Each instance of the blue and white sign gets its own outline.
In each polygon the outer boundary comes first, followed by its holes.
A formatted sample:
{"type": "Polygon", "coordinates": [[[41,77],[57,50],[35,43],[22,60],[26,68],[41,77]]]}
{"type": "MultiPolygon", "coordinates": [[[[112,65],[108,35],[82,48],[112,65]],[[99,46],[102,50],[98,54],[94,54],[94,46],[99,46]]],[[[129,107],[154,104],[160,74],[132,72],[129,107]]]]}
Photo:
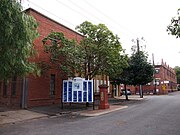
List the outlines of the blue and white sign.
{"type": "Polygon", "coordinates": [[[63,102],[93,102],[93,80],[86,80],[82,78],[77,77],[72,80],[63,80],[63,102]]]}

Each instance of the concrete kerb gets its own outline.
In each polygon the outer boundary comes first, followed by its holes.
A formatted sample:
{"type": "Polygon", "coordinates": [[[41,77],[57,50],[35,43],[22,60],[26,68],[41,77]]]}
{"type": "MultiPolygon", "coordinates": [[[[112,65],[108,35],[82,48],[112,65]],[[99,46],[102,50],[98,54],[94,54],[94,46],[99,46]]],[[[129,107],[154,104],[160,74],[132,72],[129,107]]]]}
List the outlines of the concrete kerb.
{"type": "Polygon", "coordinates": [[[113,112],[119,110],[127,108],[129,106],[124,106],[114,105],[110,105],[110,108],[106,109],[100,109],[94,110],[84,111],[80,112],[80,115],[83,116],[88,116],[92,117],[102,115],[113,112]]]}
{"type": "MultiPolygon", "coordinates": [[[[142,98],[139,97],[139,95],[128,95],[128,99],[131,100],[141,100],[146,99],[146,96],[145,96],[142,98]]],[[[125,95],[123,95],[119,97],[118,96],[113,98],[118,99],[125,99],[125,95]]]]}

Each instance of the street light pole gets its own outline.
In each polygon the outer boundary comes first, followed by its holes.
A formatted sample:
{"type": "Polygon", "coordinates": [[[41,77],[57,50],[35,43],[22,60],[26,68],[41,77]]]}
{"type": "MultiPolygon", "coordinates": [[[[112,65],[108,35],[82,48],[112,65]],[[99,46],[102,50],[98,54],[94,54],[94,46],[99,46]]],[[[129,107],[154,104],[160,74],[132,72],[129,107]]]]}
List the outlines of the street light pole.
{"type": "MultiPolygon", "coordinates": [[[[143,92],[141,84],[139,86],[140,98],[143,98],[143,92]]],[[[137,37],[136,41],[137,39],[137,51],[138,55],[141,55],[138,53],[140,52],[139,45],[139,39],[137,37]]],[[[140,57],[141,56],[139,56],[139,57],[140,57]]]]}
{"type": "Polygon", "coordinates": [[[155,73],[155,69],[154,58],[154,54],[152,52],[152,57],[154,70],[153,76],[154,80],[154,91],[153,93],[155,96],[156,92],[156,82],[155,73]]]}

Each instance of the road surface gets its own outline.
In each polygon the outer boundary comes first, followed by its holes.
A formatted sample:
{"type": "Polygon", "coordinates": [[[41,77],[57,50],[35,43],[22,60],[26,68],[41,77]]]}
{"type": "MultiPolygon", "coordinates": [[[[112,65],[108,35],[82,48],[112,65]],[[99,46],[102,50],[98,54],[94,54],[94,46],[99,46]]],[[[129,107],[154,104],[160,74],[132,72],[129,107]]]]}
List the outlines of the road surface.
{"type": "Polygon", "coordinates": [[[180,135],[180,92],[175,92],[167,95],[155,96],[147,96],[147,98],[142,101],[138,102],[134,104],[130,104],[128,108],[103,115],[95,117],[69,116],[62,116],[54,118],[49,118],[34,120],[23,122],[17,123],[13,125],[7,125],[0,127],[0,135],[180,135]]]}

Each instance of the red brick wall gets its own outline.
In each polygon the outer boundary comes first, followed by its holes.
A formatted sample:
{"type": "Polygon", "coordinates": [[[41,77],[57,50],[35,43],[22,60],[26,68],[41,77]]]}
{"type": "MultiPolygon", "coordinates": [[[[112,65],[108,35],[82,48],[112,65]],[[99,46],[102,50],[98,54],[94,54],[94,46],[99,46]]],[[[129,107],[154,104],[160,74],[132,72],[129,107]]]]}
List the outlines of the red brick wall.
{"type": "MultiPolygon", "coordinates": [[[[62,81],[63,78],[61,77],[60,72],[59,72],[55,70],[49,70],[46,74],[40,77],[36,77],[30,76],[28,82],[28,105],[29,107],[34,106],[44,105],[55,104],[60,104],[61,99],[62,81]],[[50,76],[51,74],[55,74],[55,96],[50,96],[50,76]]],[[[49,59],[48,54],[44,52],[43,44],[42,43],[42,39],[48,35],[51,31],[62,32],[66,36],[64,37],[71,39],[75,39],[78,43],[83,38],[81,35],[62,25],[31,9],[30,9],[26,11],[28,12],[27,13],[33,16],[39,24],[38,29],[40,36],[39,38],[34,41],[35,47],[38,51],[38,55],[35,60],[37,62],[44,61],[48,63],[49,63],[49,59]]]]}
{"type": "MultiPolygon", "coordinates": [[[[174,70],[170,67],[164,63],[162,61],[161,65],[155,65],[155,69],[159,69],[159,73],[155,74],[154,77],[154,78],[158,78],[159,80],[159,85],[156,85],[156,86],[152,83],[154,82],[150,82],[150,85],[145,85],[144,84],[143,89],[145,93],[148,92],[153,93],[153,90],[155,90],[155,86],[159,91],[158,94],[167,94],[169,92],[176,90],[177,83],[176,74],[174,70]],[[169,81],[169,84],[163,83],[167,81],[168,81],[169,81]],[[167,88],[163,89],[164,85],[167,88]]],[[[138,86],[137,88],[136,88],[138,92],[139,90],[138,86]]]]}
{"type": "Polygon", "coordinates": [[[19,107],[20,107],[21,103],[21,98],[22,92],[21,94],[22,84],[22,79],[18,78],[17,77],[16,86],[16,91],[15,95],[12,95],[12,90],[11,92],[12,88],[12,82],[11,78],[9,81],[8,79],[7,88],[7,95],[5,95],[7,96],[3,95],[3,81],[0,81],[0,105],[6,106],[19,107]]]}
{"type": "MultiPolygon", "coordinates": [[[[60,104],[61,99],[62,81],[63,79],[61,73],[55,70],[49,70],[44,74],[40,77],[34,77],[33,75],[29,75],[27,78],[28,82],[28,91],[27,98],[28,96],[27,106],[29,107],[42,105],[59,104],[60,104]],[[50,78],[51,74],[55,74],[55,94],[54,96],[50,96],[50,78]]],[[[36,11],[32,9],[27,9],[25,12],[28,14],[33,16],[39,24],[38,29],[40,35],[34,42],[34,46],[37,51],[37,56],[31,60],[34,60],[32,61],[39,62],[43,61],[49,63],[49,59],[48,54],[44,52],[44,48],[42,43],[42,39],[48,35],[51,31],[62,32],[66,36],[64,37],[71,39],[75,39],[78,43],[83,38],[82,35],[81,35],[74,31],[51,19],[36,11]]],[[[21,106],[22,96],[22,78],[21,81],[17,82],[17,95],[15,96],[11,96],[11,83],[8,84],[7,95],[8,96],[3,96],[3,87],[1,84],[0,89],[0,104],[8,105],[13,106],[11,105],[21,106]]]]}

